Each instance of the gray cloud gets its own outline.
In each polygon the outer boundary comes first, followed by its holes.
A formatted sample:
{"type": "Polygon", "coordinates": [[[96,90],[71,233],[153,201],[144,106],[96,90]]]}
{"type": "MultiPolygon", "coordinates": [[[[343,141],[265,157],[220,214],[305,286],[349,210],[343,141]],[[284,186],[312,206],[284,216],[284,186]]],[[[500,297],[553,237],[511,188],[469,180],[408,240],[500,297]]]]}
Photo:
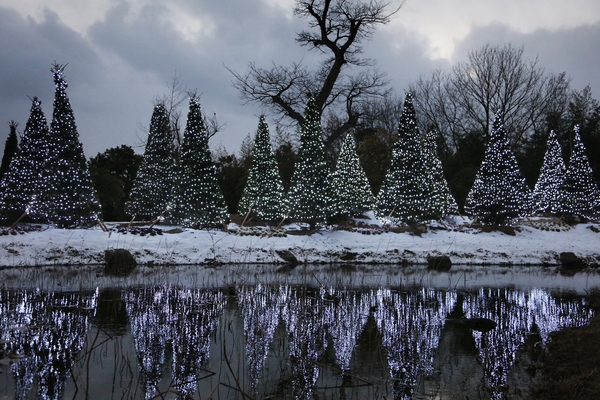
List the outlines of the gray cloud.
{"type": "Polygon", "coordinates": [[[583,89],[586,85],[590,85],[593,93],[600,94],[600,36],[600,22],[592,25],[585,25],[570,29],[560,29],[551,31],[546,29],[541,29],[526,34],[517,32],[501,24],[494,24],[484,27],[475,27],[466,38],[457,45],[454,56],[459,60],[465,59],[468,51],[475,49],[487,43],[502,45],[508,43],[518,46],[523,46],[525,55],[529,58],[538,57],[538,63],[549,72],[556,73],[565,72],[572,79],[571,83],[573,88],[579,90],[583,89]]]}
{"type": "MultiPolygon", "coordinates": [[[[0,8],[0,53],[3,57],[0,69],[0,143],[4,143],[9,128],[2,122],[14,119],[25,125],[31,106],[27,96],[40,95],[47,118],[51,118],[54,87],[50,70],[51,62],[70,63],[65,74],[70,85],[68,90],[86,155],[90,156],[120,144],[139,145],[140,125],[147,125],[151,117],[153,100],[167,91],[167,85],[177,72],[187,87],[203,93],[202,106],[208,114],[216,113],[218,121],[227,125],[213,140],[212,145],[224,144],[230,151],[237,151],[243,138],[256,129],[260,107],[253,105],[242,105],[225,66],[243,73],[250,61],[267,68],[273,62],[286,65],[301,60],[310,66],[316,62],[318,55],[298,46],[295,41],[296,32],[306,28],[306,21],[290,16],[290,12],[276,5],[268,5],[265,0],[247,0],[220,2],[192,0],[176,0],[169,2],[148,2],[134,10],[124,1],[117,2],[85,32],[79,33],[66,26],[57,14],[46,10],[44,20],[36,21],[7,8],[0,8]],[[186,18],[190,18],[192,26],[187,26],[186,18]]],[[[530,34],[519,34],[501,25],[474,28],[464,40],[456,44],[455,59],[461,59],[467,51],[487,42],[523,44],[528,55],[539,54],[541,64],[553,72],[566,71],[580,89],[587,83],[599,88],[600,24],[567,30],[534,32],[530,34]]],[[[409,83],[437,68],[446,68],[451,64],[445,59],[431,60],[428,41],[396,24],[379,29],[365,46],[365,55],[376,60],[381,71],[387,72],[394,90],[402,97],[409,83]]]]}

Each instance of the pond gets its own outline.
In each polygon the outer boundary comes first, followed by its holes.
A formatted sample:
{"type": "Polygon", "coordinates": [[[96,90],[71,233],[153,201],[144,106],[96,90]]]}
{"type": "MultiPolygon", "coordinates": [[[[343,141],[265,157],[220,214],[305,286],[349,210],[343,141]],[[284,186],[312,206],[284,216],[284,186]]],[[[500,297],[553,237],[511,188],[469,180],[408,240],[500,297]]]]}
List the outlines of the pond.
{"type": "Polygon", "coordinates": [[[176,399],[388,399],[517,398],[540,374],[535,367],[551,332],[567,327],[585,325],[594,315],[586,305],[585,292],[600,286],[600,277],[594,273],[565,276],[544,268],[464,268],[445,273],[427,271],[422,268],[321,266],[276,273],[278,266],[220,267],[216,269],[184,267],[139,270],[136,275],[123,280],[103,276],[92,268],[74,273],[72,268],[5,272],[0,297],[0,399],[146,399],[159,398],[176,399]]]}

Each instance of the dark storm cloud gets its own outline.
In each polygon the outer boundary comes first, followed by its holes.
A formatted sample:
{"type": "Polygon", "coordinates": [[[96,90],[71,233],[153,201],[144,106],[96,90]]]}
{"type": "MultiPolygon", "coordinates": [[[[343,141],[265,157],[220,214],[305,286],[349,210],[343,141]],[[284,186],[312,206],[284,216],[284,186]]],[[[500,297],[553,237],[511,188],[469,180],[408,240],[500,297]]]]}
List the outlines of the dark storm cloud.
{"type": "Polygon", "coordinates": [[[464,40],[456,47],[455,54],[457,59],[464,60],[468,51],[473,50],[487,43],[501,45],[508,43],[518,46],[524,46],[525,57],[532,58],[538,57],[539,64],[549,72],[554,73],[564,72],[572,79],[571,84],[574,89],[581,90],[587,85],[591,86],[594,97],[599,98],[600,94],[600,22],[592,25],[585,25],[570,29],[562,29],[554,30],[540,29],[530,33],[520,33],[510,29],[506,25],[494,24],[489,26],[474,28],[464,40]]]}
{"type": "Polygon", "coordinates": [[[2,59],[0,66],[0,138],[6,137],[7,128],[3,122],[15,119],[23,128],[28,117],[31,103],[28,97],[38,96],[42,101],[47,118],[51,119],[54,86],[52,74],[50,70],[52,63],[56,61],[60,64],[70,63],[66,71],[68,78],[81,84],[90,84],[99,69],[100,61],[94,52],[80,35],[62,24],[56,14],[46,10],[44,21],[39,23],[22,17],[12,9],[0,8],[0,52],[2,59]]]}

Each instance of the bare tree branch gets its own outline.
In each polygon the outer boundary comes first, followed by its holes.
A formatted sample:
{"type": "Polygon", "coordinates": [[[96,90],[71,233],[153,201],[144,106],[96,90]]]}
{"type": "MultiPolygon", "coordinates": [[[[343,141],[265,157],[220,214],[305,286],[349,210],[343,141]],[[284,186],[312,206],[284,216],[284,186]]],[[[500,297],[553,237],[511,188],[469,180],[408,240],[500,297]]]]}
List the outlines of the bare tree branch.
{"type": "Polygon", "coordinates": [[[375,70],[357,72],[352,68],[373,67],[374,61],[362,57],[362,41],[370,39],[377,26],[387,24],[399,10],[403,2],[396,8],[389,10],[389,2],[378,0],[297,0],[294,9],[294,14],[307,20],[309,29],[298,33],[296,40],[300,45],[319,52],[326,58],[316,70],[310,71],[300,63],[295,63],[290,66],[282,66],[274,63],[270,69],[258,68],[255,63],[250,63],[248,72],[243,74],[230,70],[234,87],[239,90],[242,99],[246,102],[256,102],[272,110],[279,119],[289,118],[300,125],[304,122],[303,111],[310,93],[314,98],[322,114],[327,108],[346,115],[335,130],[330,132],[331,142],[356,124],[360,116],[358,105],[366,98],[385,95],[385,87],[388,83],[384,75],[375,70]]]}

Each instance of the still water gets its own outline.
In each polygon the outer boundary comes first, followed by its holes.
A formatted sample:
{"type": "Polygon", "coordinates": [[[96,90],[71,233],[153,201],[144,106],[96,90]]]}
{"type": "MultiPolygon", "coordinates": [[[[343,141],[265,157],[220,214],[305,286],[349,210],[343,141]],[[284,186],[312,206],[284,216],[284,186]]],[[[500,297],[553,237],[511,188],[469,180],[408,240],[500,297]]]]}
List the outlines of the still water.
{"type": "MultiPolygon", "coordinates": [[[[551,332],[587,323],[593,316],[578,288],[581,277],[542,278],[534,285],[489,285],[489,269],[481,283],[441,285],[447,277],[438,273],[431,277],[420,274],[420,282],[439,282],[431,285],[403,284],[385,278],[386,284],[366,283],[352,272],[354,285],[343,280],[314,276],[309,285],[286,279],[245,279],[217,278],[208,286],[205,278],[192,284],[174,279],[155,279],[123,285],[80,285],[79,290],[62,290],[55,285],[5,285],[0,291],[0,399],[155,399],[449,399],[456,398],[485,399],[518,398],[526,393],[526,387],[540,375],[535,366],[551,332]],[[472,325],[471,321],[495,321],[495,327],[472,325]]],[[[506,271],[498,270],[497,281],[504,282],[506,271]]],[[[584,281],[594,283],[599,277],[587,276],[584,281]]]]}

